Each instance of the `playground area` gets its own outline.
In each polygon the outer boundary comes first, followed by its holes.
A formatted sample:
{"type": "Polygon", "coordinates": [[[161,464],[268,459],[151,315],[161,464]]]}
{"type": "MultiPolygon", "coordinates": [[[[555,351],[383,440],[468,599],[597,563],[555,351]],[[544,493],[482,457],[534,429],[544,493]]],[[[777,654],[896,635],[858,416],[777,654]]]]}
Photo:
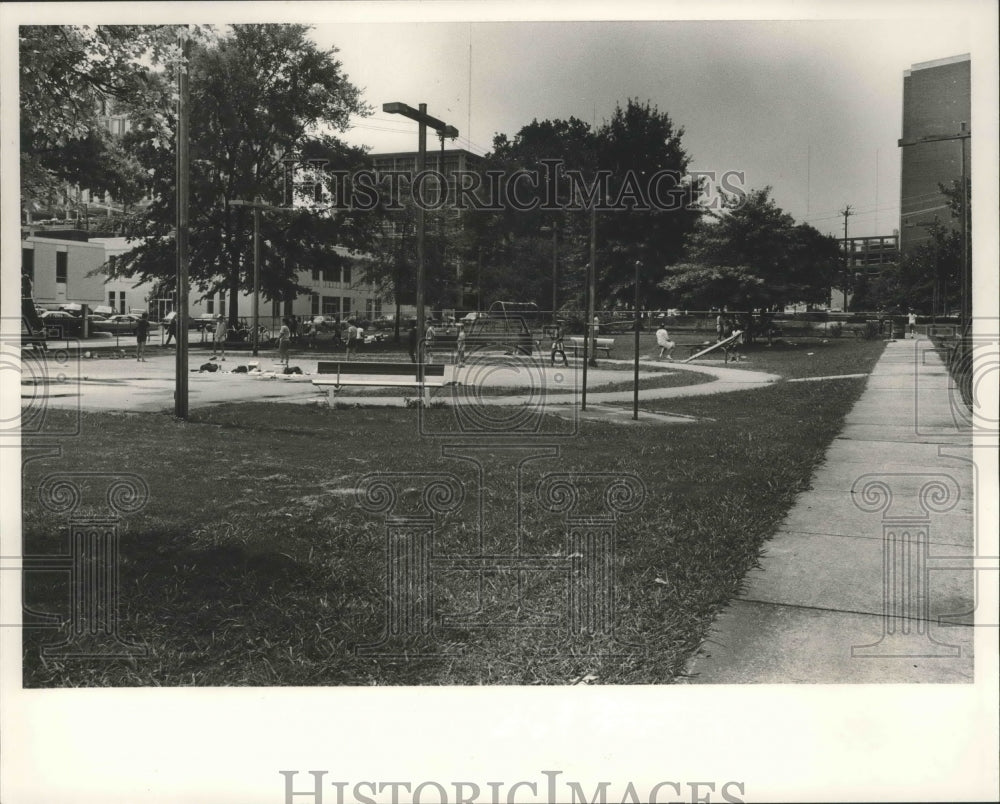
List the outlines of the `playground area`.
{"type": "MultiPolygon", "coordinates": [[[[317,374],[279,375],[275,358],[262,354],[256,376],[229,370],[250,361],[247,353],[228,353],[224,370],[191,373],[191,416],[185,423],[171,417],[174,354],[154,348],[145,362],[48,350],[45,360],[64,361],[54,386],[22,385],[24,413],[36,436],[58,437],[58,454],[42,455],[24,464],[24,545],[37,555],[61,551],[62,516],[39,504],[38,488],[53,471],[98,478],[123,473],[140,479],[143,503],[119,526],[121,640],[145,646],[145,658],[126,661],[42,658],[39,649],[60,637],[58,627],[25,630],[25,685],[38,686],[409,684],[564,684],[591,675],[602,683],[661,683],[676,678],[808,479],[858,396],[885,344],[844,338],[815,348],[762,346],[737,364],[717,360],[681,365],[642,355],[639,420],[629,427],[633,361],[600,359],[588,372],[587,417],[580,413],[582,360],[570,358],[568,368],[541,359],[495,353],[458,371],[461,384],[440,388],[419,411],[393,390],[357,388],[333,405],[310,382],[317,374]],[[386,596],[396,564],[386,560],[387,522],[379,501],[394,501],[394,517],[421,505],[447,506],[434,516],[433,561],[428,566],[434,610],[405,608],[411,624],[393,638],[395,611],[386,596]],[[596,583],[601,576],[572,568],[580,550],[563,506],[571,503],[588,517],[613,504],[616,535],[614,621],[566,619],[566,583],[596,583]],[[500,556],[489,567],[473,556],[500,556]]],[[[65,580],[41,574],[25,587],[31,609],[58,614],[66,598],[65,580]]],[[[294,353],[291,362],[312,372],[316,364],[294,353]]]]}

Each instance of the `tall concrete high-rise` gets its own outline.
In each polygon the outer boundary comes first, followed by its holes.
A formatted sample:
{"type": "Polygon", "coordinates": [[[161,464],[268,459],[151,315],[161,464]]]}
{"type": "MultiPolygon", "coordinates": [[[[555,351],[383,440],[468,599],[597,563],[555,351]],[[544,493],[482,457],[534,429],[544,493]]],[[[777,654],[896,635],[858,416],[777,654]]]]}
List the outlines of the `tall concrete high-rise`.
{"type": "Polygon", "coordinates": [[[971,63],[969,54],[955,56],[916,64],[904,72],[902,130],[899,145],[901,150],[900,217],[900,250],[905,253],[930,238],[927,226],[936,220],[945,225],[960,229],[961,220],[953,217],[939,185],[950,187],[963,177],[962,157],[964,152],[966,177],[969,177],[971,117],[971,63]]]}

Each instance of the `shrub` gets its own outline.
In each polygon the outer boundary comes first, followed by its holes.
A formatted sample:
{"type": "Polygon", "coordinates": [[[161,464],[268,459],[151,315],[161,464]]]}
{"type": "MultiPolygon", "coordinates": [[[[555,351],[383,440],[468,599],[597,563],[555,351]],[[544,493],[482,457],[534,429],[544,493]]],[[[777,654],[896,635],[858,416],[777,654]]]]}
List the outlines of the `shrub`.
{"type": "Polygon", "coordinates": [[[835,323],[830,324],[827,330],[829,337],[836,338],[840,338],[842,334],[843,328],[842,324],[838,322],[833,322],[835,323]]]}

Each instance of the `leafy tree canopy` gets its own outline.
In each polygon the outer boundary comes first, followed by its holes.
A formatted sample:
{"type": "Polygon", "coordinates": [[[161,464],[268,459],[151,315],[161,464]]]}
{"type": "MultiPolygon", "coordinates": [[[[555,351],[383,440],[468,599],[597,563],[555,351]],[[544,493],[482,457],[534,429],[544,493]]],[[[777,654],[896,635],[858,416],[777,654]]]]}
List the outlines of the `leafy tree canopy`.
{"type": "Polygon", "coordinates": [[[699,222],[688,245],[686,263],[669,268],[661,286],[674,302],[688,306],[733,306],[744,309],[775,306],[790,302],[825,300],[839,270],[840,256],[837,239],[822,234],[807,224],[798,224],[772,200],[770,187],[748,192],[743,198],[729,196],[723,211],[699,222]]]}
{"type": "MultiPolygon", "coordinates": [[[[347,127],[350,115],[369,113],[357,89],[343,73],[335,49],[321,50],[309,39],[306,25],[237,25],[212,40],[195,42],[190,59],[190,280],[206,294],[225,289],[230,294],[229,317],[236,319],[239,291],[252,289],[252,210],[230,203],[260,198],[267,206],[280,207],[285,199],[286,159],[324,159],[329,169],[356,169],[369,164],[363,150],[346,146],[335,134],[347,127]]],[[[376,231],[375,216],[361,212],[337,212],[293,208],[261,213],[263,249],[262,288],[266,296],[281,300],[305,289],[297,283],[297,271],[336,266],[345,259],[332,250],[334,245],[368,251],[376,231]]],[[[170,289],[175,271],[175,111],[162,100],[159,105],[135,116],[135,125],[127,140],[128,147],[150,171],[154,201],[134,222],[133,233],[142,244],[112,263],[111,272],[159,282],[170,289]]]]}

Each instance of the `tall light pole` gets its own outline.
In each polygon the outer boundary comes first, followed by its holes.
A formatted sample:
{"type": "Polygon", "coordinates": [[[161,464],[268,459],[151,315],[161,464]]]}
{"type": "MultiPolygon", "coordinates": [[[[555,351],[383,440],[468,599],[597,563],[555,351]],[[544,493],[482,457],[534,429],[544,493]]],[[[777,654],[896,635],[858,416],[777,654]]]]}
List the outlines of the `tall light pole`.
{"type": "MultiPolygon", "coordinates": [[[[446,126],[445,128],[437,131],[441,146],[438,164],[438,171],[444,179],[444,164],[445,138],[454,139],[458,137],[458,130],[451,126],[446,126]]],[[[463,288],[461,278],[461,260],[456,259],[456,312],[464,306],[463,288]]],[[[440,249],[442,269],[444,268],[445,259],[445,223],[443,214],[441,214],[439,228],[440,249]]],[[[445,180],[441,188],[442,195],[447,196],[447,181],[445,180]]]]}
{"type": "Polygon", "coordinates": [[[253,322],[252,345],[252,356],[258,356],[259,346],[259,308],[260,286],[261,252],[261,238],[260,234],[262,210],[277,211],[287,211],[286,207],[277,207],[265,204],[258,194],[252,202],[240,199],[233,199],[228,202],[230,206],[253,208],[253,293],[252,318],[253,322]]]}
{"type": "MultiPolygon", "coordinates": [[[[426,272],[424,248],[425,234],[425,210],[417,198],[417,271],[416,294],[418,349],[418,382],[423,378],[425,327],[425,282],[426,272]]],[[[415,109],[401,102],[383,103],[382,112],[399,114],[418,122],[418,151],[417,174],[422,174],[426,169],[426,133],[428,125],[438,132],[448,131],[447,136],[458,137],[458,130],[427,114],[426,102],[419,104],[419,108],[415,109]]]]}
{"type": "Polygon", "coordinates": [[[552,314],[553,324],[556,324],[557,314],[558,272],[558,222],[554,222],[552,228],[552,314]]]}
{"type": "Polygon", "coordinates": [[[587,298],[586,303],[587,310],[584,325],[583,370],[582,383],[581,409],[586,411],[587,396],[588,366],[592,365],[596,366],[596,360],[591,356],[596,350],[596,328],[593,321],[595,314],[596,300],[596,205],[597,201],[596,196],[591,203],[590,256],[588,267],[587,298]]]}
{"type": "Polygon", "coordinates": [[[848,236],[848,218],[854,214],[850,205],[846,205],[844,210],[839,213],[844,216],[844,265],[843,274],[844,278],[843,293],[843,311],[848,312],[848,287],[849,281],[850,259],[848,236]]]}
{"type": "Polygon", "coordinates": [[[177,333],[177,345],[175,359],[175,417],[186,420],[188,416],[188,276],[189,254],[189,94],[188,73],[191,45],[186,29],[182,29],[181,37],[182,60],[178,67],[177,83],[178,87],[176,172],[177,309],[176,319],[177,333]]]}
{"type": "Polygon", "coordinates": [[[639,356],[640,334],[640,313],[639,309],[640,297],[639,291],[640,271],[642,264],[638,259],[635,263],[635,297],[634,346],[634,383],[633,406],[633,419],[638,421],[639,385],[639,356]]]}

